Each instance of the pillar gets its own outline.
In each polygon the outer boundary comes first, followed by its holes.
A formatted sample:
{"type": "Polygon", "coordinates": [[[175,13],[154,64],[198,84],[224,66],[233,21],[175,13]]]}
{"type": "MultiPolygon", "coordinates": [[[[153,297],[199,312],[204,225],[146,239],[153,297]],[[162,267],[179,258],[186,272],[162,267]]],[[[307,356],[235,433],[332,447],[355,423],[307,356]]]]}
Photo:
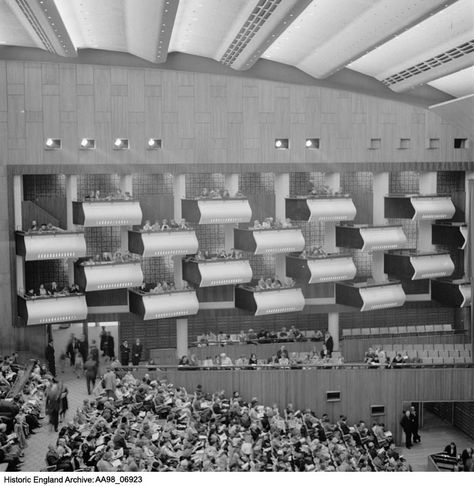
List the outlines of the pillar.
{"type": "Polygon", "coordinates": [[[176,352],[178,360],[184,355],[188,355],[188,319],[184,318],[176,319],[176,325],[177,347],[176,352]]]}
{"type": "MultiPolygon", "coordinates": [[[[420,251],[429,251],[433,249],[433,246],[431,242],[432,234],[432,221],[424,221],[422,220],[418,222],[417,241],[417,249],[420,251]]],[[[437,172],[426,172],[420,173],[419,180],[419,191],[420,195],[432,195],[437,193],[437,172]]]]}
{"type": "MultiPolygon", "coordinates": [[[[133,195],[133,181],[131,173],[126,175],[122,175],[120,179],[120,188],[123,193],[128,192],[133,195]]],[[[120,228],[121,236],[121,250],[122,254],[128,251],[128,227],[123,226],[120,228]]]]}
{"type": "MultiPolygon", "coordinates": [[[[69,231],[75,231],[75,226],[73,222],[73,201],[77,201],[77,175],[70,175],[66,177],[66,196],[67,214],[66,229],[69,231]]],[[[70,286],[74,283],[74,262],[68,259],[68,280],[70,286]]]]}
{"type": "MultiPolygon", "coordinates": [[[[474,181],[474,172],[466,172],[465,175],[465,218],[464,220],[468,226],[469,229],[474,222],[474,220],[472,217],[471,210],[470,191],[469,189],[470,181],[474,181]]],[[[464,273],[467,278],[471,278],[472,273],[472,269],[469,267],[473,264],[470,261],[469,248],[472,247],[469,243],[464,251],[464,273]]]]}
{"type": "MultiPolygon", "coordinates": [[[[282,221],[286,219],[286,208],[285,210],[286,200],[289,196],[290,188],[289,179],[290,177],[288,172],[283,174],[276,174],[275,179],[275,184],[274,188],[275,192],[275,219],[282,221]]],[[[277,254],[275,258],[275,271],[276,275],[283,279],[286,278],[286,256],[283,254],[277,254]]]]}
{"type": "MultiPolygon", "coordinates": [[[[224,224],[224,247],[226,251],[228,251],[234,248],[234,229],[236,226],[236,224],[224,224]]],[[[225,187],[229,192],[232,197],[239,189],[239,174],[225,174],[225,187]]]]}
{"type": "MultiPolygon", "coordinates": [[[[173,187],[174,207],[173,218],[178,222],[182,220],[182,201],[186,196],[186,188],[185,184],[186,180],[185,174],[178,174],[173,177],[173,187]]],[[[174,282],[177,289],[182,288],[183,283],[182,272],[182,257],[178,255],[173,257],[173,266],[174,282]]],[[[186,340],[187,343],[187,337],[186,340]]]]}
{"type": "MultiPolygon", "coordinates": [[[[22,212],[23,192],[23,177],[20,175],[15,175],[13,179],[14,212],[14,222],[16,230],[23,230],[22,212]]],[[[17,290],[19,293],[23,293],[28,289],[25,289],[25,266],[23,257],[19,256],[16,256],[16,280],[17,290]]]]}
{"type": "Polygon", "coordinates": [[[333,352],[340,352],[339,345],[339,313],[335,312],[329,312],[328,315],[328,331],[331,335],[334,343],[334,347],[333,352]]]}
{"type": "MultiPolygon", "coordinates": [[[[333,221],[328,221],[323,223],[324,225],[324,237],[323,248],[326,253],[337,253],[338,249],[336,245],[336,225],[340,223],[333,221]]],[[[328,186],[332,190],[333,194],[340,191],[340,173],[324,173],[324,185],[328,186]]]]}
{"type": "MultiPolygon", "coordinates": [[[[389,192],[389,172],[384,172],[382,173],[374,173],[373,178],[373,225],[386,225],[386,220],[384,216],[384,198],[389,192]]],[[[384,251],[374,251],[372,255],[372,276],[375,281],[383,281],[387,279],[387,276],[384,272],[384,251]]]]}

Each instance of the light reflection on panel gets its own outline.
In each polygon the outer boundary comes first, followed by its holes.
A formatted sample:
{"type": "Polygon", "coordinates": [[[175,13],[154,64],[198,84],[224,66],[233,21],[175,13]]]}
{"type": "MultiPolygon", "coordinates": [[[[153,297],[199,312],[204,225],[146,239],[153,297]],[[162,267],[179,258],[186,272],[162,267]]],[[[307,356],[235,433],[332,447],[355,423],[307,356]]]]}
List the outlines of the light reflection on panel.
{"type": "Polygon", "coordinates": [[[463,298],[463,300],[460,306],[461,308],[470,306],[472,301],[472,289],[471,284],[467,283],[465,284],[460,284],[459,286],[459,290],[463,298]]]}
{"type": "Polygon", "coordinates": [[[401,284],[397,285],[375,286],[372,287],[359,288],[360,295],[363,301],[361,311],[368,311],[402,306],[405,303],[406,297],[401,284]]]}
{"type": "Polygon", "coordinates": [[[367,251],[391,249],[396,249],[401,247],[408,241],[401,227],[395,226],[388,226],[386,227],[360,228],[360,235],[362,236],[364,243],[361,251],[367,251]]]}
{"type": "Polygon", "coordinates": [[[287,229],[283,230],[257,230],[253,231],[253,236],[256,244],[255,255],[278,253],[287,253],[301,251],[304,249],[305,241],[302,233],[300,229],[287,229]]]}
{"type": "Polygon", "coordinates": [[[110,226],[117,226],[140,225],[142,221],[142,213],[140,205],[138,201],[115,201],[111,202],[83,202],[82,204],[84,215],[84,227],[110,226]]]}
{"type": "Polygon", "coordinates": [[[411,280],[451,276],[455,269],[454,263],[453,262],[448,254],[440,254],[438,255],[426,255],[410,257],[410,262],[414,269],[414,274],[411,280]]]}
{"type": "Polygon", "coordinates": [[[248,260],[235,260],[233,261],[221,261],[201,263],[201,261],[198,266],[201,277],[200,287],[241,284],[250,282],[252,279],[252,270],[248,260]]]}
{"type": "Polygon", "coordinates": [[[452,218],[455,212],[455,207],[450,198],[448,197],[413,197],[411,200],[415,213],[412,220],[427,220],[450,219],[452,218]]]}
{"type": "Polygon", "coordinates": [[[351,257],[342,257],[340,258],[308,259],[307,261],[311,274],[309,284],[336,281],[350,280],[354,278],[357,272],[356,267],[351,257]]]}
{"type": "Polygon", "coordinates": [[[244,199],[233,199],[221,200],[198,200],[198,207],[200,211],[200,217],[199,224],[222,224],[250,222],[252,216],[252,212],[248,200],[244,199]]]}
{"type": "Polygon", "coordinates": [[[147,294],[142,296],[145,311],[144,320],[167,318],[198,314],[199,304],[195,291],[190,291],[188,292],[178,292],[162,294],[147,294]]]}
{"type": "Polygon", "coordinates": [[[84,270],[86,278],[86,291],[93,291],[114,289],[138,287],[143,283],[143,275],[140,263],[112,264],[108,265],[106,264],[85,266],[84,270]]]}
{"type": "Polygon", "coordinates": [[[307,199],[307,204],[311,214],[309,221],[352,221],[356,215],[356,209],[351,198],[317,199],[319,198],[312,199],[307,199]]]}
{"type": "Polygon", "coordinates": [[[255,301],[257,305],[256,316],[291,312],[297,312],[303,310],[305,304],[305,300],[301,289],[295,288],[270,291],[253,292],[255,301]]]}
{"type": "Polygon", "coordinates": [[[460,232],[464,239],[464,242],[460,249],[464,250],[466,247],[468,239],[468,231],[467,226],[459,226],[459,228],[460,232]]]}
{"type": "Polygon", "coordinates": [[[25,261],[31,261],[55,259],[64,259],[69,258],[74,259],[86,256],[86,243],[83,233],[64,233],[50,233],[52,234],[30,235],[23,235],[26,253],[25,261]]]}
{"type": "Polygon", "coordinates": [[[198,241],[194,231],[176,231],[174,232],[145,232],[141,233],[144,249],[143,256],[146,257],[162,256],[167,255],[183,255],[196,253],[198,249],[198,241]]]}
{"type": "Polygon", "coordinates": [[[50,324],[48,323],[79,321],[86,319],[88,311],[85,296],[75,296],[71,297],[46,298],[40,299],[26,300],[26,304],[28,316],[27,325],[50,324]]]}

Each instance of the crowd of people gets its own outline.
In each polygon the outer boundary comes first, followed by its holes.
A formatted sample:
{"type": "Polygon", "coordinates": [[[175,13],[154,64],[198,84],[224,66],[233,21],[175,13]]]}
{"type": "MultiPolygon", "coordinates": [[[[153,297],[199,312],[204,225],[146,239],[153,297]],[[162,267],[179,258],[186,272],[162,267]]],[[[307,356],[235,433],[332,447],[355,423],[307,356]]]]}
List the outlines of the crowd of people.
{"type": "Polygon", "coordinates": [[[407,471],[411,468],[398,452],[383,424],[374,424],[370,429],[362,420],[350,427],[345,416],[341,416],[337,422],[331,422],[327,414],[318,415],[310,409],[300,410],[289,404],[281,412],[276,404],[264,406],[255,398],[247,402],[235,391],[230,398],[222,391],[207,394],[199,384],[192,393],[165,380],[151,380],[147,373],[140,381],[129,371],[119,376],[111,369],[104,377],[104,386],[96,387],[96,398],[85,400],[70,423],[60,429],[57,445],[50,445],[45,459],[50,470],[74,471],[84,469],[102,472],[125,471],[129,472],[150,471],[407,471]]]}
{"type": "Polygon", "coordinates": [[[185,230],[191,230],[192,228],[186,221],[183,217],[178,223],[175,219],[163,219],[160,223],[157,219],[152,225],[151,220],[146,219],[142,229],[143,232],[172,231],[185,230]]]}
{"type": "Polygon", "coordinates": [[[38,224],[36,220],[33,220],[30,226],[27,231],[29,233],[47,233],[64,232],[65,230],[55,225],[51,222],[38,224]]]}
{"type": "Polygon", "coordinates": [[[344,196],[348,197],[349,195],[342,192],[340,188],[336,190],[332,189],[331,187],[327,185],[322,185],[324,186],[312,186],[309,191],[308,195],[310,196],[308,197],[328,197],[332,196],[339,197],[344,196]]]}
{"type": "Polygon", "coordinates": [[[229,250],[221,249],[216,251],[200,250],[195,254],[191,256],[185,258],[184,261],[195,261],[218,260],[239,259],[243,259],[243,252],[239,250],[233,248],[229,250]]]}
{"type": "Polygon", "coordinates": [[[213,189],[209,190],[208,188],[204,187],[201,191],[200,196],[199,194],[198,199],[231,199],[229,198],[238,199],[244,199],[247,197],[243,193],[239,191],[235,191],[232,195],[229,190],[224,188],[225,189],[213,189]]]}
{"type": "Polygon", "coordinates": [[[37,289],[32,288],[26,291],[24,295],[25,299],[31,299],[44,298],[54,296],[58,297],[63,296],[67,296],[82,293],[79,286],[75,283],[63,287],[58,285],[54,280],[51,284],[40,284],[37,289]]]}
{"type": "Polygon", "coordinates": [[[94,256],[87,257],[81,261],[80,265],[85,266],[89,266],[105,264],[114,263],[124,263],[138,261],[140,260],[139,257],[127,251],[122,253],[119,249],[115,252],[103,252],[94,256]]]}
{"type": "Polygon", "coordinates": [[[304,259],[311,258],[323,258],[327,256],[328,256],[326,252],[322,247],[318,246],[315,247],[306,249],[306,248],[298,255],[299,257],[304,259]]]}
{"type": "Polygon", "coordinates": [[[273,217],[268,217],[261,221],[257,220],[254,221],[252,226],[248,229],[256,230],[263,229],[279,229],[292,228],[293,224],[289,218],[286,218],[283,222],[278,219],[275,220],[273,217]]]}
{"type": "Polygon", "coordinates": [[[190,288],[189,284],[184,280],[182,284],[178,289],[173,281],[167,281],[163,280],[156,283],[144,283],[139,287],[139,291],[143,293],[158,294],[173,292],[181,290],[189,290],[190,288]]]}
{"type": "Polygon", "coordinates": [[[369,347],[368,351],[365,354],[364,358],[364,362],[373,367],[378,367],[395,368],[403,366],[405,364],[417,362],[422,362],[416,358],[410,358],[406,351],[402,352],[397,352],[391,359],[381,347],[369,347]]]}
{"type": "Polygon", "coordinates": [[[246,284],[242,284],[241,287],[245,288],[249,288],[252,290],[257,291],[275,289],[293,288],[295,285],[295,281],[290,277],[286,277],[282,279],[278,276],[269,277],[265,278],[261,276],[255,285],[246,284]]]}
{"type": "Polygon", "coordinates": [[[101,194],[100,190],[91,191],[85,196],[84,201],[113,201],[134,200],[130,192],[124,192],[120,189],[117,189],[114,193],[110,192],[105,196],[101,194]]]}
{"type": "Polygon", "coordinates": [[[317,341],[321,340],[326,336],[319,330],[314,331],[314,336],[310,339],[306,338],[302,332],[293,325],[288,328],[284,327],[277,331],[269,330],[262,328],[257,332],[251,328],[245,333],[242,329],[238,335],[232,336],[221,331],[216,334],[211,332],[198,336],[197,341],[198,347],[206,346],[216,344],[220,345],[233,344],[262,344],[278,342],[303,342],[308,340],[317,341]]]}

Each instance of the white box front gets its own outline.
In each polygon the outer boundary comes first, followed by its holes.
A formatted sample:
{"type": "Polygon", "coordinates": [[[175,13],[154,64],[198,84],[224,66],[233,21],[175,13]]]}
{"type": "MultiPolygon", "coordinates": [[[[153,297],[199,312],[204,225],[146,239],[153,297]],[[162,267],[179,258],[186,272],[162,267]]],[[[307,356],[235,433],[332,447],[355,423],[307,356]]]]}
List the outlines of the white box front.
{"type": "Polygon", "coordinates": [[[372,287],[362,288],[359,289],[360,295],[363,301],[361,311],[368,311],[402,306],[405,303],[406,297],[401,284],[396,285],[376,286],[372,287]]]}
{"type": "Polygon", "coordinates": [[[256,244],[255,255],[278,253],[287,253],[300,251],[304,250],[305,242],[301,229],[296,229],[276,230],[257,230],[253,231],[253,235],[256,244]]]}
{"type": "Polygon", "coordinates": [[[292,288],[288,289],[282,289],[271,291],[254,292],[255,301],[257,305],[255,316],[281,313],[296,312],[303,310],[305,304],[305,300],[301,289],[297,288],[292,288]]]}
{"type": "Polygon", "coordinates": [[[84,267],[86,278],[86,291],[94,291],[138,287],[143,283],[143,275],[140,263],[119,264],[105,264],[89,265],[84,267]]]}
{"type": "Polygon", "coordinates": [[[453,262],[448,254],[441,254],[439,255],[426,255],[410,257],[410,262],[415,271],[412,280],[431,278],[446,277],[452,275],[455,269],[454,263],[453,262]]]}
{"type": "Polygon", "coordinates": [[[307,259],[308,267],[311,273],[309,284],[336,281],[350,280],[354,278],[357,272],[356,267],[351,257],[340,257],[341,258],[307,259]]]}
{"type": "Polygon", "coordinates": [[[413,197],[411,200],[415,213],[411,220],[428,220],[451,219],[455,213],[455,207],[454,205],[449,197],[413,197]]]}
{"type": "Polygon", "coordinates": [[[401,227],[396,226],[388,226],[386,227],[364,228],[360,228],[360,233],[364,243],[361,251],[374,251],[400,248],[408,241],[401,227]]]}
{"type": "Polygon", "coordinates": [[[200,287],[204,287],[226,285],[232,285],[251,282],[252,278],[252,270],[248,260],[230,260],[228,261],[208,261],[204,263],[199,263],[199,269],[201,276],[201,280],[200,287]]]}
{"type": "Polygon", "coordinates": [[[35,235],[24,235],[24,240],[26,252],[25,261],[31,261],[57,259],[75,259],[86,256],[86,242],[83,233],[47,233],[35,235]]]}
{"type": "Polygon", "coordinates": [[[316,199],[307,199],[307,204],[311,214],[309,221],[352,221],[356,215],[356,209],[351,198],[346,198],[320,199],[314,198],[316,199]]]}
{"type": "Polygon", "coordinates": [[[143,232],[141,235],[144,248],[143,257],[149,257],[169,255],[183,255],[196,253],[198,249],[198,241],[194,231],[177,231],[173,232],[143,232]]]}
{"type": "Polygon", "coordinates": [[[252,212],[248,200],[244,199],[218,199],[214,200],[198,200],[198,207],[201,213],[199,224],[225,224],[245,222],[250,222],[252,216],[252,212]]]}
{"type": "Polygon", "coordinates": [[[115,201],[111,202],[83,202],[82,204],[84,215],[84,227],[111,226],[119,226],[140,225],[142,221],[142,211],[138,201],[115,201]]]}
{"type": "Polygon", "coordinates": [[[143,295],[143,301],[145,312],[144,320],[176,317],[197,314],[199,307],[199,303],[195,291],[190,291],[188,292],[178,292],[162,294],[149,294],[143,295]]]}
{"type": "Polygon", "coordinates": [[[33,325],[46,324],[58,322],[63,322],[80,321],[86,319],[88,311],[85,296],[74,296],[66,297],[55,297],[26,300],[28,319],[27,325],[33,325]]]}

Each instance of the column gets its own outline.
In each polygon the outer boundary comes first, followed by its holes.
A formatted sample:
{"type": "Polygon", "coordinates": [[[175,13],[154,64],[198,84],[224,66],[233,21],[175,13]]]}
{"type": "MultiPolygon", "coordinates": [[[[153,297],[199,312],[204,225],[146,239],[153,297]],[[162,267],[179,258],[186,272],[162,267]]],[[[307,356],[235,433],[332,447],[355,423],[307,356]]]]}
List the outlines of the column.
{"type": "MultiPolygon", "coordinates": [[[[422,251],[429,251],[433,249],[433,246],[431,242],[432,226],[432,221],[424,221],[420,220],[418,223],[417,242],[417,250],[422,251]]],[[[420,173],[419,180],[419,195],[432,195],[437,193],[437,172],[426,172],[420,173]]]]}
{"type": "MultiPolygon", "coordinates": [[[[73,231],[77,228],[73,223],[73,201],[77,201],[77,175],[70,175],[66,177],[66,194],[67,216],[67,231],[73,231]]],[[[74,282],[74,262],[68,259],[68,277],[69,285],[72,285],[74,282]]]]}
{"type": "MultiPolygon", "coordinates": [[[[234,248],[234,228],[237,226],[234,224],[224,224],[224,247],[226,251],[228,251],[234,248]]],[[[232,197],[239,189],[239,174],[225,174],[225,187],[229,192],[232,197]]]]}
{"type": "MultiPolygon", "coordinates": [[[[173,176],[173,186],[174,208],[174,219],[178,222],[182,220],[182,205],[181,201],[186,197],[186,188],[185,184],[186,180],[185,174],[179,174],[173,176]]],[[[182,256],[173,256],[173,264],[174,282],[177,288],[181,288],[183,284],[182,271],[182,256]]],[[[186,339],[186,347],[187,345],[187,337],[186,339]]]]}
{"type": "MultiPolygon", "coordinates": [[[[274,188],[275,192],[275,219],[282,221],[286,219],[285,199],[289,197],[289,186],[290,188],[289,179],[289,173],[275,174],[275,184],[274,188]]],[[[275,273],[282,279],[286,279],[286,256],[283,254],[277,254],[275,257],[275,273]]]]}
{"type": "Polygon", "coordinates": [[[176,329],[177,343],[177,347],[176,352],[178,360],[183,356],[188,354],[188,319],[184,318],[176,319],[176,329]]]}
{"type": "MultiPolygon", "coordinates": [[[[23,177],[20,175],[15,175],[13,179],[14,212],[14,220],[15,230],[23,230],[22,213],[23,191],[23,177]]],[[[19,256],[16,256],[16,280],[17,290],[19,293],[23,293],[28,289],[25,289],[25,266],[23,257],[19,256]]]]}
{"type": "MultiPolygon", "coordinates": [[[[337,253],[338,249],[336,246],[336,232],[335,228],[338,222],[334,221],[327,221],[321,224],[324,224],[324,239],[323,248],[326,253],[337,253]]],[[[332,190],[333,194],[340,191],[340,173],[324,173],[324,185],[328,186],[332,190]]]]}
{"type": "Polygon", "coordinates": [[[339,352],[339,313],[335,312],[332,312],[328,313],[328,331],[331,335],[333,339],[334,344],[334,348],[333,351],[335,352],[339,352]]]}
{"type": "MultiPolygon", "coordinates": [[[[384,198],[389,192],[389,172],[385,172],[381,173],[373,173],[373,225],[386,225],[386,220],[384,216],[384,198]]],[[[387,279],[387,276],[384,272],[384,251],[374,251],[372,257],[372,276],[375,281],[383,281],[387,279]]]]}
{"type": "MultiPolygon", "coordinates": [[[[128,192],[133,195],[132,187],[133,189],[132,175],[128,174],[126,175],[122,175],[120,179],[120,188],[123,193],[128,192]]],[[[120,230],[121,234],[121,252],[124,253],[128,250],[128,227],[121,226],[120,230]]]]}
{"type": "MultiPolygon", "coordinates": [[[[469,186],[471,181],[474,181],[474,172],[465,172],[465,218],[464,220],[468,226],[468,236],[470,232],[469,229],[474,222],[472,217],[471,210],[470,191],[469,186]]],[[[470,262],[469,249],[472,246],[469,243],[464,251],[464,273],[467,278],[471,278],[472,271],[469,266],[473,264],[470,262]]]]}

